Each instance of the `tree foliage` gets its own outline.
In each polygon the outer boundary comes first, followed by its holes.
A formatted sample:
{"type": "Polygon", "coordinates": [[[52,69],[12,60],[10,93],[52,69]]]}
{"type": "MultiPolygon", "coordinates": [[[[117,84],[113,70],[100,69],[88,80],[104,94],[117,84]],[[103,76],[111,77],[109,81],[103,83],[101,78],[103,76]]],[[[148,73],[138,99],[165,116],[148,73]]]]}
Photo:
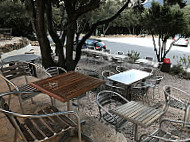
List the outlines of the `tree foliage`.
{"type": "Polygon", "coordinates": [[[102,3],[106,1],[103,0],[24,0],[27,10],[33,24],[40,46],[42,58],[42,63],[44,67],[55,66],[60,66],[65,68],[69,71],[74,69],[80,59],[82,46],[87,38],[89,38],[98,26],[102,25],[107,24],[113,20],[120,15],[123,10],[130,5],[133,6],[137,3],[135,2],[131,3],[131,1],[127,0],[125,4],[121,7],[114,13],[108,17],[102,18],[89,25],[89,29],[79,42],[76,49],[76,55],[73,49],[73,43],[76,33],[78,32],[77,27],[78,20],[85,14],[96,9],[101,6],[102,3]],[[54,22],[53,21],[53,16],[52,12],[53,7],[60,8],[61,13],[61,23],[60,27],[62,31],[61,38],[58,35],[56,31],[57,30],[54,22]],[[55,44],[56,48],[56,52],[58,56],[58,62],[54,61],[51,56],[51,47],[49,42],[47,38],[47,30],[52,38],[55,44]],[[65,50],[62,49],[65,44],[66,46],[65,50]]]}
{"type": "Polygon", "coordinates": [[[32,29],[31,25],[30,20],[27,14],[24,6],[19,2],[17,2],[13,3],[12,0],[7,0],[5,1],[0,1],[0,10],[1,8],[0,17],[0,27],[3,28],[12,28],[13,30],[12,34],[15,36],[27,36],[31,34],[33,30],[32,29]]]}
{"type": "Polygon", "coordinates": [[[166,46],[167,41],[171,36],[172,38],[177,34],[184,35],[188,32],[189,28],[188,27],[188,23],[186,18],[183,12],[179,9],[175,9],[170,7],[166,5],[162,6],[157,3],[153,2],[152,5],[153,6],[149,9],[146,9],[143,15],[143,23],[144,27],[148,32],[148,33],[152,35],[153,38],[154,50],[156,52],[157,60],[159,61],[163,61],[167,54],[170,50],[172,47],[173,43],[173,41],[168,49],[166,46]],[[158,35],[158,43],[156,46],[155,39],[154,35],[158,35]]]}

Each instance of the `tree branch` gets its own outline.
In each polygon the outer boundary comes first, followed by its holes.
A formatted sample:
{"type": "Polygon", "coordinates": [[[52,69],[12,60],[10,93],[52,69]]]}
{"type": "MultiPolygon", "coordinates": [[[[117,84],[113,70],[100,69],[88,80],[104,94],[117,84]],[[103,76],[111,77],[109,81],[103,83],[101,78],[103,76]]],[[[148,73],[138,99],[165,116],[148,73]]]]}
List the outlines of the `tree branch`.
{"type": "Polygon", "coordinates": [[[97,8],[98,8],[100,1],[101,0],[91,0],[90,3],[86,4],[87,5],[82,6],[78,9],[76,11],[76,18],[77,18],[83,14],[88,12],[89,11],[93,10],[97,8]]]}
{"type": "Polygon", "coordinates": [[[75,60],[76,62],[80,60],[82,46],[87,38],[89,38],[94,31],[95,31],[96,27],[100,25],[109,23],[110,22],[119,16],[124,9],[127,8],[130,2],[130,0],[128,0],[125,4],[116,14],[109,18],[101,21],[95,22],[97,23],[92,24],[92,26],[90,30],[82,39],[79,43],[76,50],[76,55],[75,60]]]}
{"type": "Polygon", "coordinates": [[[48,29],[49,33],[53,40],[56,46],[56,49],[58,52],[57,51],[58,55],[58,60],[59,66],[64,67],[63,65],[65,64],[64,53],[63,49],[63,45],[59,38],[59,37],[55,31],[54,31],[52,23],[53,19],[52,21],[52,12],[51,1],[49,0],[47,0],[46,5],[46,13],[47,21],[48,29]]]}

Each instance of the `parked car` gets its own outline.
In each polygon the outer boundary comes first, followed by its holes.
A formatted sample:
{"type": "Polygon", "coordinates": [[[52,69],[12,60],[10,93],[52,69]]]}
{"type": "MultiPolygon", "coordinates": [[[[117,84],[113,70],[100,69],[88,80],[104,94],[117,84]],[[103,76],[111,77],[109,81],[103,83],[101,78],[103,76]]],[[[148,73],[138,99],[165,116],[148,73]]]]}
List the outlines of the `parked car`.
{"type": "Polygon", "coordinates": [[[189,38],[184,37],[180,37],[180,35],[176,35],[174,38],[174,39],[176,42],[172,45],[177,46],[183,46],[188,47],[189,42],[189,38]]]}
{"type": "MultiPolygon", "coordinates": [[[[106,47],[105,43],[98,39],[88,39],[84,42],[86,43],[82,46],[82,49],[89,48],[87,49],[98,50],[106,49],[106,47]]],[[[76,40],[74,43],[74,49],[76,49],[76,40]]]]}

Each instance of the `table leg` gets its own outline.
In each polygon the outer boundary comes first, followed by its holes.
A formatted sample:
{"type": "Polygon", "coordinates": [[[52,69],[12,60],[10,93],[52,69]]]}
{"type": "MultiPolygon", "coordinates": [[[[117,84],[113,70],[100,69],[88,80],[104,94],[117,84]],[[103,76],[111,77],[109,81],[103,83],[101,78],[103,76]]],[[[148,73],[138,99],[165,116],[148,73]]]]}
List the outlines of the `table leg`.
{"type": "Polygon", "coordinates": [[[71,100],[67,101],[67,111],[72,111],[72,107],[71,100]]]}
{"type": "Polygon", "coordinates": [[[130,87],[132,86],[126,86],[125,89],[125,98],[130,101],[131,101],[131,100],[130,87]]]}
{"type": "Polygon", "coordinates": [[[137,141],[138,141],[138,126],[139,125],[135,124],[135,129],[134,127],[135,131],[134,140],[137,141]]]}

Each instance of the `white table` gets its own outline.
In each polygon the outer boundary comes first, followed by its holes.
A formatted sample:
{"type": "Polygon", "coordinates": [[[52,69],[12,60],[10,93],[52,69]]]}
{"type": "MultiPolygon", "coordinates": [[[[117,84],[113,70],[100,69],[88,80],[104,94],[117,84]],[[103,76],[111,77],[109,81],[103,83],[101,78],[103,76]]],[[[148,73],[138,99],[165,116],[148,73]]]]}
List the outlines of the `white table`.
{"type": "Polygon", "coordinates": [[[149,75],[150,77],[150,73],[147,73],[149,72],[133,69],[130,70],[116,74],[108,77],[108,79],[121,83],[126,85],[130,85],[138,81],[148,77],[149,75]]]}
{"type": "MultiPolygon", "coordinates": [[[[116,74],[108,77],[108,79],[121,83],[127,86],[126,88],[127,90],[129,86],[130,88],[130,85],[136,82],[146,78],[150,76],[150,72],[149,74],[148,72],[134,69],[132,69],[130,70],[116,74]]],[[[131,96],[127,94],[126,96],[128,100],[131,100],[131,96]]]]}

